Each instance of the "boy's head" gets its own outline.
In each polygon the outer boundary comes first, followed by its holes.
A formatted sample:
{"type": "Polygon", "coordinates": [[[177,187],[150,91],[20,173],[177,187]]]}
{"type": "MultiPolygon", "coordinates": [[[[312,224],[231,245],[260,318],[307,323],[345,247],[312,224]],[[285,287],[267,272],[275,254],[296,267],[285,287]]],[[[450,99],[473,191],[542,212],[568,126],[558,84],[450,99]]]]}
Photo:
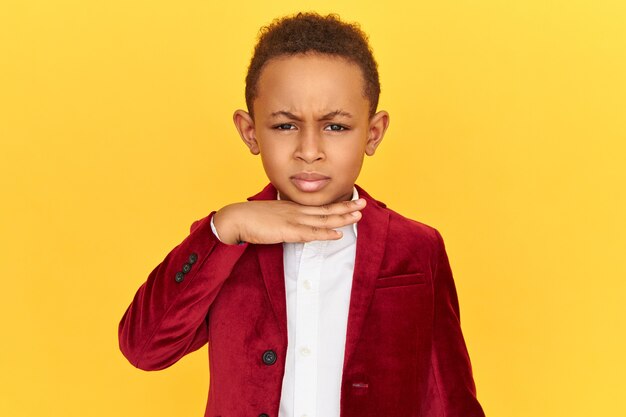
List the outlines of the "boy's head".
{"type": "Polygon", "coordinates": [[[364,154],[373,155],[388,126],[389,116],[383,111],[376,113],[380,89],[377,68],[365,35],[357,26],[345,23],[332,14],[325,17],[311,13],[301,14],[277,20],[263,29],[248,71],[246,82],[246,100],[249,113],[239,109],[234,115],[235,124],[242,138],[253,154],[261,154],[266,173],[273,184],[281,193],[281,198],[306,205],[320,205],[350,199],[353,185],[361,169],[364,154]]]}
{"type": "Polygon", "coordinates": [[[370,117],[374,114],[377,108],[380,91],[380,85],[377,65],[368,42],[367,35],[355,24],[343,22],[335,15],[322,16],[314,13],[299,13],[295,16],[275,20],[271,25],[262,28],[247,72],[245,94],[247,108],[250,114],[254,116],[254,102],[256,98],[259,78],[266,63],[274,58],[310,53],[325,54],[343,58],[357,65],[361,70],[364,81],[363,94],[370,102],[370,117]]]}

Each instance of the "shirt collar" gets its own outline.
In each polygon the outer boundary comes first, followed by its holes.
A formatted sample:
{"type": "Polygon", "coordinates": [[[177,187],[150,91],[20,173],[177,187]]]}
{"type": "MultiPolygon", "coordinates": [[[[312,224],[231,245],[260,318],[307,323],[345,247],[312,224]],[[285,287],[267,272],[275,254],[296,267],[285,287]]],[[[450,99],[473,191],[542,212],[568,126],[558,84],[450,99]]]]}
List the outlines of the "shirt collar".
{"type": "MultiPolygon", "coordinates": [[[[353,185],[353,192],[352,196],[351,201],[358,200],[359,198],[359,194],[357,189],[353,185]]],[[[357,236],[357,223],[352,224],[355,237],[357,236]]],[[[280,193],[277,189],[277,200],[281,200],[280,195],[280,193]]]]}

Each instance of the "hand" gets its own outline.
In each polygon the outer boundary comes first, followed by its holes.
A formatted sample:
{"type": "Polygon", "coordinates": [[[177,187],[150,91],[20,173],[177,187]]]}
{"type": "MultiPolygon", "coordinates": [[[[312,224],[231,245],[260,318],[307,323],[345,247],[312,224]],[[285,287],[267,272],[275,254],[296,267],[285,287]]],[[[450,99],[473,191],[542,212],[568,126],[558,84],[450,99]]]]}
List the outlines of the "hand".
{"type": "Polygon", "coordinates": [[[253,201],[231,204],[224,207],[214,214],[213,222],[222,242],[230,244],[245,242],[260,244],[268,244],[284,242],[307,242],[315,240],[336,240],[342,237],[342,233],[333,229],[358,222],[361,218],[361,211],[367,205],[363,198],[352,201],[346,201],[320,206],[306,206],[284,200],[275,200],[253,201]]]}

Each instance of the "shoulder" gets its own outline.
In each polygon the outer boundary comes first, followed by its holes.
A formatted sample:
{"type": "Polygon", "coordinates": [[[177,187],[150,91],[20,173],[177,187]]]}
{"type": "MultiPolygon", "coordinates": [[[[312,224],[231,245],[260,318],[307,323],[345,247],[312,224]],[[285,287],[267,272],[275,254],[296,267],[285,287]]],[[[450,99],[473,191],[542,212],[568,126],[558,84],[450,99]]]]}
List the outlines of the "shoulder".
{"type": "Polygon", "coordinates": [[[403,242],[407,244],[422,246],[435,247],[439,246],[442,240],[439,232],[435,227],[407,217],[395,211],[388,207],[383,208],[389,215],[389,219],[388,236],[391,240],[403,242]]]}
{"type": "Polygon", "coordinates": [[[388,207],[383,208],[389,213],[390,223],[390,227],[408,230],[410,233],[430,238],[437,238],[438,230],[434,227],[417,220],[409,218],[388,207]]]}
{"type": "Polygon", "coordinates": [[[369,203],[375,205],[377,210],[384,212],[389,218],[387,240],[393,242],[401,242],[402,244],[415,247],[415,245],[423,247],[437,247],[442,244],[442,239],[438,230],[434,227],[417,220],[409,218],[388,207],[385,203],[369,195],[366,191],[359,187],[359,195],[369,200],[369,203]]]}

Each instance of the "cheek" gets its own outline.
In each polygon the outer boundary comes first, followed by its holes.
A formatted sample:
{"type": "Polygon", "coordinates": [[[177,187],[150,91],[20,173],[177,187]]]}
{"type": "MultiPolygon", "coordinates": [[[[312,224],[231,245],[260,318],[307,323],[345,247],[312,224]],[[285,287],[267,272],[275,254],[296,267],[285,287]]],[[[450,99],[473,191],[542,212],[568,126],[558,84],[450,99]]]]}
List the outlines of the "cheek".
{"type": "Polygon", "coordinates": [[[333,145],[331,152],[327,152],[337,164],[340,164],[346,168],[351,167],[360,167],[364,159],[365,145],[365,141],[360,138],[353,138],[355,139],[333,145]]]}
{"type": "Polygon", "coordinates": [[[292,152],[289,148],[288,143],[270,140],[259,141],[261,158],[266,171],[273,171],[271,172],[279,171],[284,167],[287,161],[291,158],[292,152]]]}

